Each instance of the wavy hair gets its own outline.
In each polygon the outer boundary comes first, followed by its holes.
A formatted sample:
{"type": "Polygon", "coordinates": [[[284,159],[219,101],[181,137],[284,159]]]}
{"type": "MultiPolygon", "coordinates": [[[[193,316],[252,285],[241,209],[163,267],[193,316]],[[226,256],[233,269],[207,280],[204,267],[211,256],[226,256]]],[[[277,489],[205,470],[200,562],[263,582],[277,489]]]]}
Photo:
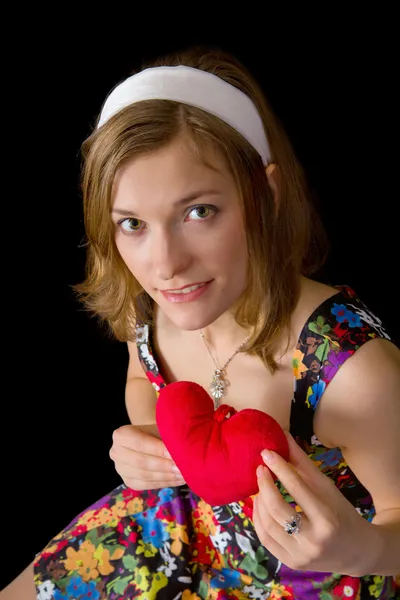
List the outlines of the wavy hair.
{"type": "Polygon", "coordinates": [[[280,174],[279,206],[277,210],[261,159],[255,149],[234,129],[216,117],[198,108],[175,102],[157,99],[140,102],[123,109],[101,127],[94,130],[82,145],[82,186],[87,247],[86,279],[75,287],[86,307],[109,325],[114,336],[121,341],[134,340],[136,320],[152,323],[153,303],[121,259],[115,243],[115,228],[111,219],[111,195],[116,172],[121,165],[135,157],[153,152],[169,144],[178,136],[184,135],[191,148],[201,160],[207,162],[210,147],[221,153],[236,183],[240,195],[247,238],[248,258],[248,285],[235,307],[235,320],[252,331],[251,338],[242,351],[258,356],[273,373],[277,368],[274,352],[278,342],[289,323],[300,294],[300,275],[311,275],[322,266],[327,255],[328,245],[324,229],[311,201],[305,175],[282,125],[267,102],[262,90],[248,70],[234,57],[219,49],[193,48],[157,60],[142,67],[185,65],[210,72],[238,88],[253,100],[262,118],[274,163],[278,165],[280,174]]]}

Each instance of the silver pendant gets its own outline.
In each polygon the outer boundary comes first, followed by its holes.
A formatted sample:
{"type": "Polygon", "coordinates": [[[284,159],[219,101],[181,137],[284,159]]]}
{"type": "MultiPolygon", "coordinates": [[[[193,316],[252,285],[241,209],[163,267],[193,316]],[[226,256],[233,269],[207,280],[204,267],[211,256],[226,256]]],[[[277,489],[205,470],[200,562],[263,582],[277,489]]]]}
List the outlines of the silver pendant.
{"type": "Polygon", "coordinates": [[[210,384],[209,389],[212,396],[214,400],[214,407],[217,408],[219,404],[219,400],[226,395],[226,383],[223,379],[222,371],[217,369],[214,373],[213,378],[210,384]]]}

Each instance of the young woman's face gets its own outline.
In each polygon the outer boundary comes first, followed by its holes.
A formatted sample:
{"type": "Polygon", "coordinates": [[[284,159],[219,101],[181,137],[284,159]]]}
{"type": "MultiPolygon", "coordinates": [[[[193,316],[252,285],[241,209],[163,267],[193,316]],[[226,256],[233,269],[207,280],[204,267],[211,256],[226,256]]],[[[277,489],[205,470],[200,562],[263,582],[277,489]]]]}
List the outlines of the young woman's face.
{"type": "Polygon", "coordinates": [[[118,171],[114,187],[112,209],[116,243],[122,258],[138,282],[176,326],[185,330],[197,330],[210,324],[232,307],[246,287],[247,257],[246,239],[239,197],[234,181],[218,154],[210,156],[211,169],[194,156],[179,138],[167,147],[148,156],[140,157],[129,162],[118,171]]]}

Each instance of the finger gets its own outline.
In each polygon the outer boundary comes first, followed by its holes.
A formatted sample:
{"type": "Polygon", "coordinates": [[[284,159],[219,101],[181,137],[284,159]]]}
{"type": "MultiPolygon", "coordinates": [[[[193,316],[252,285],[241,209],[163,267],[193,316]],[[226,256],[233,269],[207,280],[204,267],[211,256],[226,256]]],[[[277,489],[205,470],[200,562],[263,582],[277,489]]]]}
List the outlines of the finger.
{"type": "Polygon", "coordinates": [[[117,463],[130,465],[133,469],[142,469],[162,473],[181,473],[172,459],[166,458],[156,457],[152,455],[142,453],[135,450],[114,444],[111,448],[109,454],[111,459],[117,464],[117,463]]]}
{"type": "Polygon", "coordinates": [[[262,517],[262,521],[266,527],[279,533],[279,540],[286,536],[281,535],[282,531],[286,534],[284,527],[286,521],[290,521],[295,514],[295,509],[285,501],[275,484],[269,471],[266,467],[258,466],[257,472],[259,491],[258,503],[259,513],[262,517]],[[278,528],[274,527],[277,523],[278,528]]]}
{"type": "MultiPolygon", "coordinates": [[[[272,555],[283,563],[288,565],[290,556],[289,552],[275,539],[274,535],[271,535],[271,531],[265,523],[265,516],[260,508],[260,496],[259,494],[254,498],[253,505],[253,521],[255,530],[262,545],[270,551],[272,555]]],[[[277,526],[276,522],[274,526],[277,526]]]]}
{"type": "Polygon", "coordinates": [[[272,519],[281,526],[292,516],[293,512],[292,508],[284,499],[278,488],[276,486],[268,469],[260,465],[257,469],[257,478],[259,490],[258,501],[259,510],[262,511],[265,517],[268,521],[272,519]]]}
{"type": "Polygon", "coordinates": [[[148,482],[162,482],[166,481],[171,482],[175,482],[175,486],[179,482],[184,482],[183,476],[179,473],[172,473],[174,472],[167,473],[163,472],[151,471],[144,469],[133,468],[129,465],[119,463],[114,466],[116,470],[123,479],[132,478],[148,482]]]}
{"type": "Polygon", "coordinates": [[[113,441],[119,445],[142,452],[144,454],[149,454],[154,456],[163,457],[166,455],[166,448],[164,443],[159,439],[142,431],[137,427],[130,425],[126,425],[116,429],[113,433],[113,441]]]}
{"type": "Polygon", "coordinates": [[[115,455],[110,449],[110,457],[114,462],[115,468],[120,475],[124,472],[124,475],[141,479],[148,479],[149,481],[169,479],[184,479],[177,466],[170,460],[159,458],[155,458],[148,455],[142,455],[134,451],[120,448],[115,455]]]}
{"type": "Polygon", "coordinates": [[[289,504],[284,499],[274,483],[271,474],[267,468],[259,466],[257,472],[259,491],[257,503],[258,505],[258,513],[264,530],[277,542],[284,548],[293,551],[293,543],[290,538],[295,536],[290,536],[285,529],[285,522],[291,522],[296,515],[295,509],[289,504]]]}
{"type": "MultiPolygon", "coordinates": [[[[279,454],[265,449],[261,454],[265,463],[273,472],[282,485],[298,505],[303,509],[306,514],[311,514],[316,518],[321,512],[321,501],[318,497],[306,483],[294,468],[282,458],[279,454]]],[[[263,494],[271,496],[270,486],[266,486],[263,494]]]]}

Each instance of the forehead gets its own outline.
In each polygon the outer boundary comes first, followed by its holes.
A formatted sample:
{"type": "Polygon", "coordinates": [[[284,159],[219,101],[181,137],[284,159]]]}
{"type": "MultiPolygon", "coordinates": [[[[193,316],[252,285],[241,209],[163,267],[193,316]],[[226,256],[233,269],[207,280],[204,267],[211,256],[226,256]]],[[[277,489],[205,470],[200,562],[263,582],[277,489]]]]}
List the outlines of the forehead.
{"type": "Polygon", "coordinates": [[[201,148],[199,152],[183,138],[178,138],[169,144],[151,153],[129,159],[117,170],[114,182],[112,198],[114,204],[116,200],[139,200],[145,196],[161,196],[165,198],[181,193],[185,193],[200,186],[212,186],[222,189],[231,188],[233,184],[233,179],[221,154],[211,147],[201,148]]]}

